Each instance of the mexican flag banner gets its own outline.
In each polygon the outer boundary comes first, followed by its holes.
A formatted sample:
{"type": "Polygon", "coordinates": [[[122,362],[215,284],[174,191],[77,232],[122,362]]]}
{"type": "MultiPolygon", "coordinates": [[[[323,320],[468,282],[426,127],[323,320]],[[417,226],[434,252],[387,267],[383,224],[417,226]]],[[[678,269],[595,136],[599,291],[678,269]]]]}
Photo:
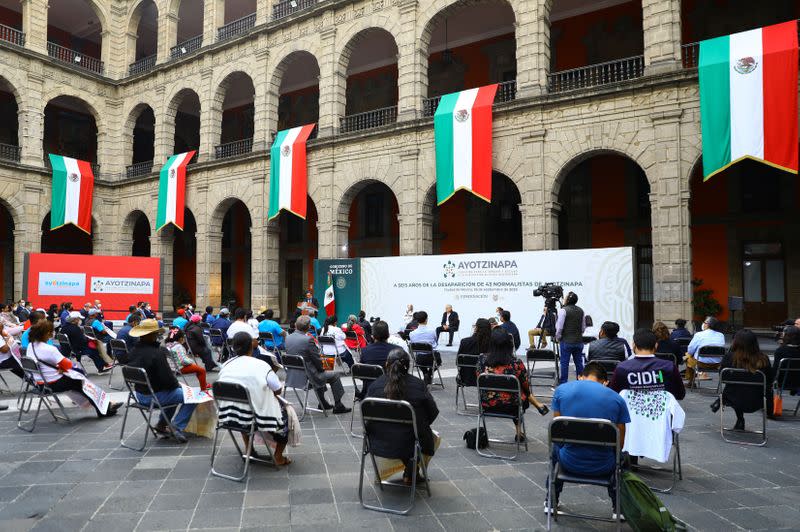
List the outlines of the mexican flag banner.
{"type": "Polygon", "coordinates": [[[441,205],[459,190],[464,189],[491,203],[492,157],[492,106],[498,85],[494,84],[442,96],[434,116],[434,137],[435,143],[437,204],[441,205]]]}
{"type": "Polygon", "coordinates": [[[52,186],[51,231],[71,223],[86,233],[91,235],[92,217],[92,208],[94,177],[90,162],[53,154],[49,154],[52,170],[53,181],[52,186]]]}
{"type": "Polygon", "coordinates": [[[330,270],[327,275],[327,287],[324,296],[324,307],[326,316],[330,316],[335,314],[335,295],[330,270]]]}
{"type": "Polygon", "coordinates": [[[700,43],[699,69],[700,101],[704,180],[745,158],[751,158],[793,173],[798,172],[798,45],[797,22],[793,21],[707,40],[700,43]]]}
{"type": "Polygon", "coordinates": [[[156,226],[158,232],[171,222],[178,229],[183,230],[184,225],[186,175],[186,168],[196,151],[191,151],[171,156],[160,170],[158,204],[156,226]]]}
{"type": "Polygon", "coordinates": [[[305,219],[307,203],[307,175],[306,142],[317,124],[310,124],[285,130],[279,131],[270,150],[270,183],[268,219],[274,218],[283,209],[305,219]]]}

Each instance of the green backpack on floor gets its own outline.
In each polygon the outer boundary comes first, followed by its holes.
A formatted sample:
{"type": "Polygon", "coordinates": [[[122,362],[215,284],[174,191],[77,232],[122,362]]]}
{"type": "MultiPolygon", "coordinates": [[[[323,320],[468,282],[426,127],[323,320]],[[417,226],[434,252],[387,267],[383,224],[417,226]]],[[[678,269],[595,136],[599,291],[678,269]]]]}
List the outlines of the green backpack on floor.
{"type": "Polygon", "coordinates": [[[628,525],[636,532],[652,532],[656,531],[673,532],[688,530],[686,525],[672,516],[662,502],[644,482],[636,475],[629,471],[623,471],[621,476],[620,495],[620,508],[628,525]]]}

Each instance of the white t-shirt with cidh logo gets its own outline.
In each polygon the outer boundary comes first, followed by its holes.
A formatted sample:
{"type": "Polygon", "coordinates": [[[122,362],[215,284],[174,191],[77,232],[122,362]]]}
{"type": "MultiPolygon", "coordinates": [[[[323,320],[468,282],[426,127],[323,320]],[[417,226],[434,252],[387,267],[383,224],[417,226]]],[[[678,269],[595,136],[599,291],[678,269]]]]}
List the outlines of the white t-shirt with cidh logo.
{"type": "Polygon", "coordinates": [[[626,401],[631,420],[626,426],[624,450],[633,456],[643,456],[664,463],[668,462],[673,439],[673,432],[680,432],[684,426],[685,418],[685,412],[671,393],[663,390],[639,391],[626,389],[620,392],[621,397],[626,401]]]}

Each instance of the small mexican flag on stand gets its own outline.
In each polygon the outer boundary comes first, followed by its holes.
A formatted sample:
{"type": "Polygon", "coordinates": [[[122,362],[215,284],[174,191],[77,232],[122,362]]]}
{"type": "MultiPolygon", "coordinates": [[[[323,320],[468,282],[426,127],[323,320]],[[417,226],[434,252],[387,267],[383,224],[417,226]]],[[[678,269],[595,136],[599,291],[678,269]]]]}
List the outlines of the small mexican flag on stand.
{"type": "Polygon", "coordinates": [[[746,157],[774,167],[796,173],[798,169],[798,45],[797,20],[700,42],[699,75],[704,181],[746,157]]]}
{"type": "Polygon", "coordinates": [[[274,218],[283,209],[305,219],[307,204],[307,173],[306,142],[317,124],[310,124],[285,130],[279,131],[270,150],[270,182],[268,219],[274,218]]]}
{"type": "Polygon", "coordinates": [[[94,178],[91,163],[59,155],[49,154],[52,170],[53,181],[52,186],[51,231],[68,224],[72,224],[91,235],[92,217],[92,206],[94,178]]]}
{"type": "Polygon", "coordinates": [[[186,168],[196,151],[191,151],[185,153],[177,154],[170,157],[160,171],[158,203],[156,226],[158,232],[171,222],[178,229],[183,230],[184,226],[186,175],[186,168]]]}
{"type": "Polygon", "coordinates": [[[326,316],[328,317],[335,314],[335,298],[334,289],[332,281],[332,276],[330,272],[328,272],[327,277],[327,287],[324,296],[324,307],[326,316]]]}
{"type": "Polygon", "coordinates": [[[494,84],[442,96],[434,116],[434,130],[435,140],[437,205],[441,205],[459,190],[464,189],[491,203],[492,165],[492,107],[498,85],[494,84]]]}

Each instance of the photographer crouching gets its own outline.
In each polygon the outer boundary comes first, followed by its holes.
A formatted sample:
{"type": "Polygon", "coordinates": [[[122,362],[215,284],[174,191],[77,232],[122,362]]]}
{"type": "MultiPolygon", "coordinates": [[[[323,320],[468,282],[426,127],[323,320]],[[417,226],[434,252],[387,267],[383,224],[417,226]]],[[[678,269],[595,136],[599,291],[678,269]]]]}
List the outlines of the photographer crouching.
{"type": "Polygon", "coordinates": [[[573,292],[568,292],[564,299],[562,307],[557,312],[555,341],[559,342],[560,354],[560,383],[562,384],[568,381],[570,356],[574,360],[576,371],[576,376],[581,374],[583,370],[583,334],[586,328],[585,312],[577,306],[578,296],[573,292]]]}

